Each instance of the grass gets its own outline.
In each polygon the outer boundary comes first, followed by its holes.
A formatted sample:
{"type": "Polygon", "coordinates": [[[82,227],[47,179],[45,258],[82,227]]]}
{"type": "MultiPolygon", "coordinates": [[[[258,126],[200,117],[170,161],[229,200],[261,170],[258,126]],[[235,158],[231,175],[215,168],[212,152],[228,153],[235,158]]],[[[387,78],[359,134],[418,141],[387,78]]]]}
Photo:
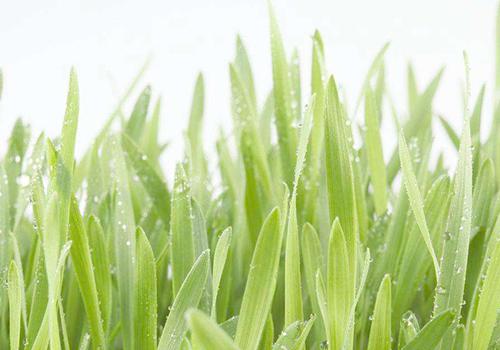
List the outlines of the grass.
{"type": "MultiPolygon", "coordinates": [[[[184,161],[176,165],[173,184],[169,186],[159,160],[167,146],[159,140],[161,103],[153,101],[150,86],[141,91],[130,114],[126,114],[122,105],[131,98],[146,68],[145,64],[82,158],[74,160],[79,108],[78,75],[71,70],[66,111],[60,137],[52,139],[43,134],[31,139],[29,126],[20,120],[15,123],[0,170],[0,349],[152,349],[254,350],[258,349],[405,350],[440,349],[475,350],[500,349],[500,137],[500,48],[497,44],[497,64],[493,121],[486,138],[481,138],[484,86],[474,101],[470,95],[470,79],[466,54],[466,88],[462,130],[458,133],[446,119],[433,113],[433,100],[443,72],[439,71],[426,87],[418,89],[412,67],[408,68],[408,113],[397,111],[385,86],[384,45],[371,64],[353,113],[349,114],[339,95],[335,79],[326,69],[322,37],[318,31],[312,36],[311,97],[302,95],[298,54],[286,54],[275,16],[270,9],[273,87],[263,105],[258,103],[249,57],[241,38],[237,37],[235,60],[229,64],[234,125],[230,134],[222,132],[216,143],[217,161],[208,162],[203,141],[204,80],[202,75],[197,78],[185,141],[184,161]],[[433,144],[433,126],[438,120],[458,153],[457,169],[446,169],[441,145],[433,144]],[[380,125],[393,122],[398,132],[398,148],[384,150],[380,125]],[[353,146],[353,136],[361,140],[360,147],[353,146]],[[440,154],[436,162],[431,162],[430,154],[440,154]]],[[[497,43],[500,43],[500,10],[497,19],[497,43]]],[[[0,70],[0,99],[3,84],[0,70]]]]}

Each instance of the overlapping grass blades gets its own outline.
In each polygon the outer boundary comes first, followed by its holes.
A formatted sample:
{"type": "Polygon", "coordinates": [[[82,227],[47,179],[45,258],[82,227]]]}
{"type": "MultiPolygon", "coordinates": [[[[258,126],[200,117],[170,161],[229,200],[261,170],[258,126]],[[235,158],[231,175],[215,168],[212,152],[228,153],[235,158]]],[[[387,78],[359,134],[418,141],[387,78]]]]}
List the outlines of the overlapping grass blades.
{"type": "MultiPolygon", "coordinates": [[[[197,76],[182,161],[175,165],[160,161],[167,145],[160,140],[161,103],[149,85],[137,92],[146,62],[81,159],[74,161],[79,108],[78,82],[74,69],[70,74],[66,111],[61,136],[53,139],[42,134],[32,139],[29,127],[19,120],[15,123],[0,165],[0,284],[0,349],[70,349],[249,350],[318,349],[341,350],[434,349],[481,350],[500,349],[500,142],[500,10],[497,16],[496,67],[493,120],[488,137],[480,138],[488,111],[482,104],[492,94],[484,84],[471,102],[470,81],[473,77],[466,68],[465,112],[460,124],[434,112],[433,103],[444,69],[440,69],[424,89],[419,88],[413,66],[408,67],[408,108],[397,109],[385,84],[387,43],[374,56],[352,112],[341,97],[334,76],[328,71],[322,36],[316,31],[312,37],[312,60],[309,89],[303,89],[297,49],[287,54],[274,12],[270,9],[272,89],[259,96],[248,54],[241,37],[236,38],[236,55],[229,67],[233,128],[223,128],[216,142],[217,159],[209,159],[203,137],[205,90],[203,75],[197,76]],[[444,154],[441,143],[434,142],[434,126],[440,125],[458,152],[444,154]],[[388,150],[381,132],[383,123],[395,123],[397,148],[388,150]],[[127,116],[123,106],[136,92],[138,98],[127,116]],[[455,172],[447,168],[450,158],[458,158],[455,172]],[[174,179],[169,187],[167,173],[174,179]]],[[[0,70],[0,99],[5,84],[0,70]]]]}

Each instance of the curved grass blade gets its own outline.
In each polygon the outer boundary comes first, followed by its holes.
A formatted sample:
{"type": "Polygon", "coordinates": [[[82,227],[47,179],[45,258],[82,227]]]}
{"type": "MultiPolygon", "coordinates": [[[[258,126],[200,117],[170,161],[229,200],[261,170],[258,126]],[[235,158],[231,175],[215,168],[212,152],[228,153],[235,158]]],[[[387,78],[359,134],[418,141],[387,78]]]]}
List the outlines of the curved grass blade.
{"type": "Polygon", "coordinates": [[[157,301],[156,268],[155,260],[153,252],[148,240],[143,230],[139,226],[136,231],[136,262],[135,287],[137,291],[136,296],[135,328],[136,336],[136,345],[138,349],[151,350],[155,350],[157,343],[157,301]]]}
{"type": "Polygon", "coordinates": [[[307,337],[313,325],[315,320],[315,316],[311,316],[310,320],[304,321],[296,321],[289,325],[280,335],[274,344],[271,350],[280,350],[284,349],[293,350],[297,350],[303,348],[307,337]]]}
{"type": "Polygon", "coordinates": [[[237,350],[239,349],[231,338],[220,326],[215,323],[215,321],[199,310],[192,309],[187,312],[186,318],[193,336],[198,344],[205,350],[237,350]]]}
{"type": "Polygon", "coordinates": [[[206,284],[209,270],[209,252],[205,251],[198,258],[193,265],[181,286],[175,298],[161,335],[158,346],[158,350],[177,350],[181,344],[182,340],[187,329],[187,325],[184,316],[187,310],[197,306],[201,298],[203,290],[206,284]]]}
{"type": "Polygon", "coordinates": [[[275,208],[268,216],[263,225],[257,241],[251,263],[241,307],[235,339],[236,344],[244,350],[256,350],[258,346],[265,325],[265,321],[270,311],[276,285],[283,234],[280,219],[279,209],[275,208]]]}
{"type": "Polygon", "coordinates": [[[225,229],[220,236],[215,249],[214,255],[212,283],[213,292],[212,297],[211,315],[212,319],[217,320],[217,300],[220,284],[225,267],[228,254],[229,248],[231,244],[232,230],[231,228],[225,229]]]}
{"type": "Polygon", "coordinates": [[[131,115],[124,129],[126,134],[135,141],[139,141],[142,131],[143,131],[150,102],[151,94],[151,89],[148,85],[141,93],[139,97],[136,102],[131,115]]]}
{"type": "Polygon", "coordinates": [[[21,282],[22,282],[18,266],[15,261],[11,261],[8,272],[8,288],[9,310],[9,326],[10,348],[11,350],[15,350],[19,349],[21,329],[22,300],[22,295],[24,287],[21,282]]]}
{"type": "Polygon", "coordinates": [[[92,340],[92,345],[94,349],[101,349],[105,347],[105,339],[101,314],[99,307],[100,302],[98,296],[93,264],[88,237],[79,211],[78,204],[74,195],[71,201],[69,228],[71,240],[73,241],[71,252],[71,258],[76,276],[79,285],[89,324],[92,340]]]}
{"type": "Polygon", "coordinates": [[[429,349],[433,349],[437,346],[444,335],[450,328],[452,325],[454,317],[454,313],[450,310],[447,310],[435,316],[417,333],[413,339],[406,344],[403,348],[403,350],[412,350],[429,349]]]}
{"type": "Polygon", "coordinates": [[[366,127],[365,138],[365,144],[373,189],[373,195],[376,213],[380,216],[386,211],[387,205],[387,183],[385,166],[383,154],[382,144],[380,136],[380,125],[378,113],[378,108],[376,104],[375,97],[370,87],[368,87],[366,91],[365,102],[365,123],[366,127]]]}
{"type": "Polygon", "coordinates": [[[401,130],[399,140],[399,148],[400,160],[403,173],[403,177],[410,205],[415,218],[415,220],[419,228],[430,255],[433,261],[436,278],[437,280],[440,275],[440,270],[438,261],[432,243],[424,211],[424,203],[419,189],[418,184],[413,168],[411,157],[402,131],[401,130]]]}
{"type": "Polygon", "coordinates": [[[391,279],[387,274],[382,281],[376,299],[370,332],[368,346],[367,350],[391,349],[391,279]]]}

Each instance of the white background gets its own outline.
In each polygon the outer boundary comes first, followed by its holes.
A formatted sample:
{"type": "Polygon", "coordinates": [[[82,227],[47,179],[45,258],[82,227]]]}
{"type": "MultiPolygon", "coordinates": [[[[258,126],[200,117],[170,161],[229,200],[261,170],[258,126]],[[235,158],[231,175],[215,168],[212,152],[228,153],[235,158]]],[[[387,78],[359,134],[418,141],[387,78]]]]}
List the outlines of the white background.
{"type": "MultiPolygon", "coordinates": [[[[112,110],[129,82],[150,54],[153,59],[142,86],[151,82],[155,96],[163,95],[162,137],[173,142],[169,153],[177,159],[181,151],[182,131],[187,123],[194,80],[200,70],[206,75],[206,138],[209,149],[219,127],[230,125],[228,63],[233,58],[235,34],[240,33],[249,51],[255,76],[259,100],[263,100],[271,85],[267,5],[266,0],[104,1],[0,1],[0,65],[4,72],[4,93],[0,105],[0,139],[4,150],[7,136],[16,118],[21,116],[32,125],[35,134],[44,129],[51,137],[58,134],[63,116],[69,69],[73,65],[77,68],[80,84],[81,108],[77,147],[79,154],[88,145],[103,121],[112,110]]],[[[468,50],[471,64],[473,99],[483,81],[492,88],[494,73],[494,29],[497,1],[491,0],[275,0],[274,4],[288,53],[297,46],[301,57],[304,88],[308,90],[311,34],[317,27],[324,37],[328,67],[342,86],[351,105],[358,95],[361,82],[374,55],[387,40],[392,42],[386,58],[390,91],[403,114],[406,103],[406,65],[410,59],[415,64],[418,81],[422,87],[441,66],[446,65],[445,77],[435,104],[437,112],[441,113],[459,129],[462,116],[461,91],[464,79],[462,50],[468,50]]],[[[437,142],[447,148],[447,140],[438,132],[437,142]]],[[[394,136],[383,138],[387,144],[394,143],[394,136]]],[[[486,108],[486,119],[490,118],[491,108],[486,108]]],[[[490,89],[486,101],[493,100],[490,89]]]]}

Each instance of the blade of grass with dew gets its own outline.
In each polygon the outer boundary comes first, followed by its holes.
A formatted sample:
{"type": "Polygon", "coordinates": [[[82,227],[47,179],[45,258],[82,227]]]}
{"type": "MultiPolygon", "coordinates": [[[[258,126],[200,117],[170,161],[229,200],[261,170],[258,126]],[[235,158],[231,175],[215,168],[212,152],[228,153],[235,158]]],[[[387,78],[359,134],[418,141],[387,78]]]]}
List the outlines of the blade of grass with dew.
{"type": "Polygon", "coordinates": [[[133,321],[135,294],[134,285],[136,244],[135,239],[135,223],[128,180],[128,174],[124,154],[119,136],[113,136],[107,141],[111,152],[111,167],[114,191],[114,200],[112,205],[113,219],[113,239],[117,272],[119,303],[121,311],[120,315],[122,330],[124,348],[129,350],[134,348],[134,319],[133,321]]]}
{"type": "Polygon", "coordinates": [[[433,349],[439,344],[439,342],[452,325],[455,316],[452,311],[448,310],[441,313],[435,316],[417,333],[413,339],[406,344],[403,348],[403,350],[433,349]]]}
{"type": "Polygon", "coordinates": [[[305,321],[296,321],[292,323],[287,327],[283,331],[278,338],[274,344],[271,350],[283,350],[281,349],[297,350],[303,348],[307,337],[313,325],[315,320],[314,314],[309,320],[305,321]]]}
{"type": "Polygon", "coordinates": [[[145,124],[151,97],[151,89],[148,85],[142,92],[136,102],[130,117],[126,124],[125,128],[125,132],[129,137],[137,142],[138,141],[145,124]]]}
{"type": "Polygon", "coordinates": [[[239,349],[229,335],[207,315],[200,311],[195,309],[188,310],[186,318],[192,333],[198,343],[203,346],[202,349],[207,350],[237,350],[239,349]]]}
{"type": "Polygon", "coordinates": [[[413,340],[420,330],[420,326],[417,318],[415,314],[411,311],[407,311],[401,318],[400,325],[398,340],[398,349],[401,349],[411,341],[413,340]]]}
{"type": "Polygon", "coordinates": [[[249,98],[253,105],[256,110],[257,108],[257,102],[255,89],[253,75],[247,51],[240,36],[241,35],[237,35],[236,42],[236,49],[235,66],[246,87],[249,98]]]}
{"type": "Polygon", "coordinates": [[[431,239],[424,211],[424,203],[419,189],[417,180],[414,173],[410,154],[402,131],[401,130],[399,140],[399,152],[401,165],[403,173],[403,178],[412,211],[425,243],[434,265],[435,275],[438,280],[440,273],[439,265],[431,239]]]}
{"type": "Polygon", "coordinates": [[[477,350],[487,349],[496,323],[497,315],[491,311],[500,309],[500,291],[498,287],[500,280],[500,244],[498,240],[490,243],[494,246],[490,261],[484,277],[482,289],[479,295],[477,310],[476,314],[472,316],[475,318],[471,323],[473,328],[471,331],[473,335],[471,344],[469,349],[479,349],[477,350]]]}
{"type": "Polygon", "coordinates": [[[190,270],[195,258],[193,235],[192,210],[191,201],[190,187],[182,164],[177,164],[176,170],[172,200],[171,229],[172,240],[171,249],[171,259],[173,278],[173,287],[174,295],[176,295],[190,270]]]}
{"type": "Polygon", "coordinates": [[[368,164],[370,172],[376,213],[380,216],[386,211],[387,205],[387,183],[380,132],[380,125],[378,113],[378,110],[372,90],[368,87],[366,91],[365,102],[365,121],[366,129],[365,136],[366,148],[368,160],[368,164]]]}
{"type": "MultiPolygon", "coordinates": [[[[393,294],[393,315],[396,320],[407,310],[411,307],[412,302],[417,294],[419,286],[432,264],[431,260],[420,230],[417,225],[410,223],[411,227],[407,232],[407,239],[398,259],[397,268],[394,279],[397,280],[397,285],[393,294]]],[[[443,233],[449,209],[451,195],[451,189],[450,180],[446,175],[442,175],[434,181],[425,198],[424,205],[424,212],[428,220],[430,236],[432,243],[437,249],[437,255],[440,255],[443,233]]]]}
{"type": "Polygon", "coordinates": [[[11,350],[15,350],[19,349],[21,329],[22,298],[22,291],[24,288],[20,275],[18,266],[15,261],[11,261],[8,272],[8,288],[9,310],[9,325],[10,347],[11,350]]]}
{"type": "Polygon", "coordinates": [[[139,226],[136,231],[136,262],[135,287],[137,291],[136,296],[135,328],[136,336],[136,345],[139,349],[150,350],[155,350],[157,345],[157,299],[156,268],[154,256],[153,252],[145,233],[139,226]]]}
{"type": "Polygon", "coordinates": [[[209,267],[209,252],[205,251],[195,262],[192,267],[181,286],[176,296],[172,305],[160,338],[158,345],[158,350],[177,350],[181,344],[184,334],[188,328],[184,317],[187,310],[196,307],[200,301],[205,284],[208,277],[209,267]]]}
{"type": "Polygon", "coordinates": [[[460,138],[455,131],[449,122],[441,116],[439,116],[439,120],[448,137],[455,148],[457,150],[459,149],[460,143],[460,138]]]}
{"type": "Polygon", "coordinates": [[[112,279],[109,267],[110,266],[104,232],[98,218],[94,216],[90,216],[87,223],[88,240],[92,251],[91,257],[94,269],[94,273],[95,283],[97,291],[104,332],[107,334],[109,329],[110,321],[112,310],[112,279]]]}
{"type": "Polygon", "coordinates": [[[370,332],[368,346],[367,350],[391,349],[391,279],[387,274],[382,281],[376,299],[370,332]]]}
{"type": "Polygon", "coordinates": [[[302,288],[300,258],[300,250],[298,229],[296,201],[297,195],[297,188],[301,174],[305,161],[307,148],[311,131],[314,106],[314,97],[313,97],[305,114],[305,120],[301,131],[297,153],[297,162],[295,170],[292,195],[290,200],[287,227],[287,231],[285,251],[285,326],[297,321],[302,321],[303,317],[302,292],[302,288]]]}
{"type": "MultiPolygon", "coordinates": [[[[437,284],[435,301],[434,306],[434,313],[436,314],[451,308],[456,314],[460,314],[463,296],[465,280],[465,270],[467,266],[467,258],[471,227],[472,195],[472,159],[471,150],[470,127],[468,117],[464,124],[464,128],[461,140],[457,169],[454,181],[453,196],[450,209],[450,215],[448,219],[446,231],[450,233],[447,235],[444,243],[441,266],[441,272],[437,284]]],[[[441,349],[447,349],[451,345],[453,334],[447,334],[441,343],[441,349]]]]}
{"type": "Polygon", "coordinates": [[[94,267],[91,256],[89,241],[78,206],[77,200],[74,196],[71,201],[69,228],[70,237],[73,242],[71,252],[71,258],[79,286],[89,323],[92,339],[92,345],[94,349],[100,349],[105,347],[105,339],[101,314],[99,307],[100,302],[97,291],[96,281],[94,273],[94,267]]]}
{"type": "Polygon", "coordinates": [[[263,225],[254,251],[240,310],[239,318],[235,340],[236,344],[244,350],[256,350],[260,340],[267,316],[270,310],[274,293],[276,286],[283,232],[280,222],[280,216],[279,209],[275,208],[268,216],[263,225]]]}
{"type": "Polygon", "coordinates": [[[214,256],[212,282],[213,293],[212,295],[211,318],[215,320],[217,319],[217,300],[219,289],[220,284],[228,255],[229,248],[231,244],[232,233],[232,229],[229,227],[223,231],[219,238],[215,249],[214,256]]]}
{"type": "Polygon", "coordinates": [[[290,89],[291,105],[291,109],[294,120],[296,121],[300,120],[302,112],[301,110],[302,106],[301,99],[301,89],[300,68],[300,64],[299,55],[297,49],[294,49],[291,56],[289,66],[289,76],[291,91],[290,89]]]}
{"type": "MultiPolygon", "coordinates": [[[[327,84],[325,118],[325,149],[326,173],[328,192],[328,201],[331,221],[338,219],[338,224],[333,223],[331,236],[341,229],[346,248],[344,266],[338,271],[345,279],[339,287],[343,290],[338,292],[342,297],[342,301],[335,300],[337,292],[328,291],[328,306],[331,319],[330,331],[332,338],[330,339],[333,349],[338,349],[343,342],[343,335],[341,330],[345,329],[348,319],[349,309],[354,299],[356,282],[356,262],[358,232],[356,214],[354,179],[352,164],[352,151],[347,132],[346,122],[339,99],[335,82],[332,76],[327,84]],[[340,309],[336,308],[333,303],[338,303],[340,309]]],[[[335,288],[328,282],[329,289],[335,288]]],[[[332,277],[329,272],[328,280],[332,277]]],[[[348,337],[352,339],[352,332],[348,337]]],[[[329,258],[333,252],[329,252],[329,258]]]]}
{"type": "Polygon", "coordinates": [[[154,204],[160,219],[162,220],[168,230],[170,226],[171,204],[171,197],[167,185],[163,179],[159,176],[146,155],[140,151],[136,144],[128,136],[124,135],[122,137],[122,146],[128,157],[132,166],[136,172],[138,178],[151,198],[154,204]]]}
{"type": "Polygon", "coordinates": [[[328,250],[327,281],[327,307],[329,318],[329,342],[331,349],[341,349],[346,337],[350,340],[346,341],[351,344],[351,334],[345,335],[344,332],[349,322],[349,315],[351,306],[354,300],[354,291],[351,287],[355,285],[355,276],[350,268],[349,251],[345,234],[337,217],[333,222],[330,234],[328,250]]]}
{"type": "Polygon", "coordinates": [[[270,3],[269,4],[269,11],[271,38],[271,50],[273,78],[273,86],[276,129],[277,129],[281,163],[282,169],[285,176],[285,182],[290,186],[292,182],[293,171],[289,165],[295,164],[295,160],[296,140],[297,136],[292,126],[293,114],[292,109],[291,84],[289,74],[289,69],[283,44],[276,17],[270,3]]]}

